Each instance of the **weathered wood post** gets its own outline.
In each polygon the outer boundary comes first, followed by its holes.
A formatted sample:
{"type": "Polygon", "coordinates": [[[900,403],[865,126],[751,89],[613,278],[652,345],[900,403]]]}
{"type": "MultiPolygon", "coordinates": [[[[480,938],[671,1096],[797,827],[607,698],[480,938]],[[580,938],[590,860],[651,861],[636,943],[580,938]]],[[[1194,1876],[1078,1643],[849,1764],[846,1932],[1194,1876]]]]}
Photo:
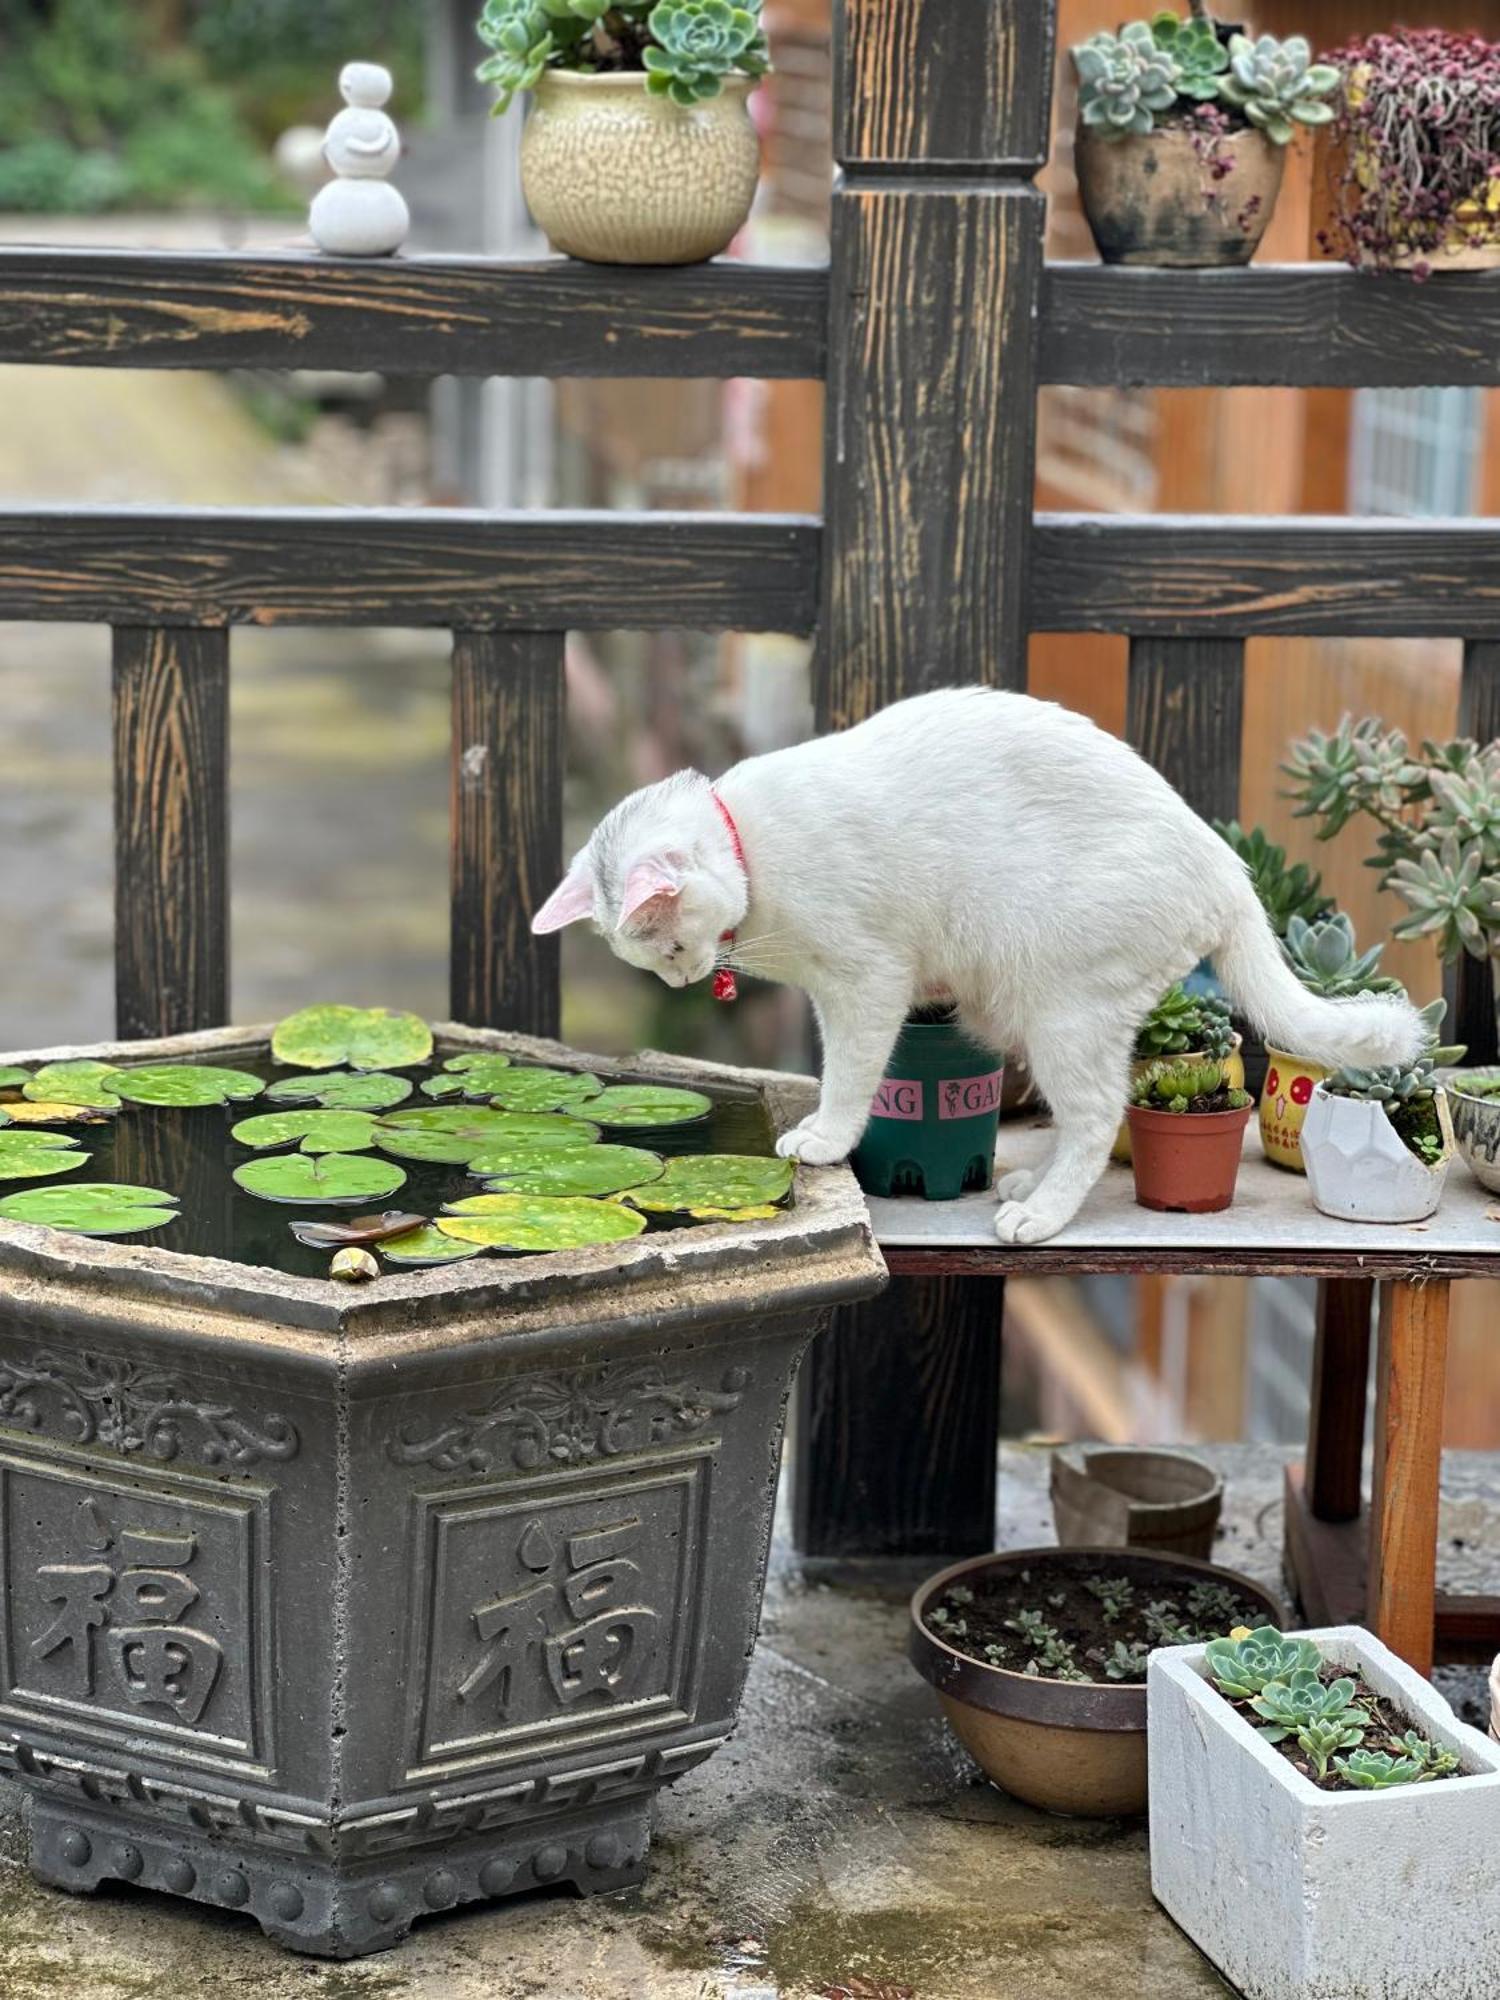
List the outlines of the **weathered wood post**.
{"type": "MultiPolygon", "coordinates": [[[[1026,686],[1027,560],[1034,498],[1035,338],[1046,203],[1033,181],[1048,152],[1054,6],[1043,0],[840,0],[835,10],[835,155],[840,167],[832,216],[823,601],[816,678],[820,724],[845,727],[902,696],[973,681],[1026,686]]],[[[987,1549],[993,1541],[1001,1280],[898,1280],[876,1305],[842,1313],[805,1363],[799,1390],[795,1500],[797,1542],[809,1555],[987,1549]]]]}

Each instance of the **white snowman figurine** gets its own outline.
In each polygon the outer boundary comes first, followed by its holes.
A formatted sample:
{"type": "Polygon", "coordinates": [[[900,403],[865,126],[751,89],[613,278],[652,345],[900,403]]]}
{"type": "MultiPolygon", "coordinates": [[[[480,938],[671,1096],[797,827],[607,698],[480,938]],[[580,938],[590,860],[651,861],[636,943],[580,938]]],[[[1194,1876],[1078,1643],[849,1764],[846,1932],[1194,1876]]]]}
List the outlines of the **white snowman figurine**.
{"type": "Polygon", "coordinates": [[[312,200],[309,228],[318,246],[328,253],[355,256],[388,256],[403,244],[410,226],[409,210],[400,192],[387,181],[402,151],[397,127],[383,108],[394,87],[390,72],[378,64],[354,61],[343,68],[338,84],[346,106],[328,125],[322,150],[335,176],[312,200]]]}

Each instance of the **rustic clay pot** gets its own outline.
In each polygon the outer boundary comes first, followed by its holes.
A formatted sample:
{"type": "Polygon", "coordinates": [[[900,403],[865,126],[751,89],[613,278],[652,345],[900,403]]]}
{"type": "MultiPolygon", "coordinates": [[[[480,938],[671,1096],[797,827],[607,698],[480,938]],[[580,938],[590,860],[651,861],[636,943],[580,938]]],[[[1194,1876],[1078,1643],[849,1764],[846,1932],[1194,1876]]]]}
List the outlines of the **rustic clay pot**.
{"type": "Polygon", "coordinates": [[[997,1573],[1045,1565],[1054,1574],[1071,1567],[1092,1567],[1103,1557],[1117,1573],[1131,1575],[1148,1563],[1182,1570],[1189,1580],[1223,1583],[1264,1606],[1266,1622],[1280,1625],[1284,1612],[1272,1597],[1243,1576],[1208,1563],[1117,1548],[1033,1549],[970,1558],[931,1577],[913,1596],[908,1652],[917,1671],[935,1688],[945,1718],[989,1779],[1017,1798],[1053,1813],[1091,1817],[1140,1815],[1147,1805],[1147,1708],[1145,1685],[1068,1682],[1011,1671],[968,1657],[940,1638],[926,1623],[926,1610],[954,1583],[976,1583],[997,1573]]]}
{"type": "Polygon", "coordinates": [[[1238,1110],[1202,1114],[1157,1111],[1132,1105],[1126,1110],[1131,1129],[1137,1203],[1148,1209],[1192,1213],[1216,1212],[1231,1206],[1250,1106],[1238,1110]]]}
{"type": "Polygon", "coordinates": [[[1500,1193],[1500,1096],[1470,1094],[1465,1086],[1481,1080],[1490,1081],[1500,1080],[1500,1070],[1491,1069],[1454,1073],[1447,1078],[1446,1087],[1457,1149],[1475,1177],[1487,1191],[1500,1193]]]}
{"type": "Polygon", "coordinates": [[[1185,1453],[1148,1448],[1069,1449],[1051,1454],[1050,1489],[1055,1529],[1061,1546],[1132,1547],[1206,1560],[1210,1555],[1223,1501],[1223,1481],[1210,1465],[1185,1453]]]}
{"type": "MultiPolygon", "coordinates": [[[[1107,264],[1184,267],[1229,266],[1247,264],[1257,249],[1275,206],[1284,172],[1285,151],[1253,128],[1225,135],[1217,141],[1218,156],[1231,162],[1229,171],[1217,179],[1182,125],[1167,126],[1148,134],[1107,141],[1080,124],[1076,138],[1075,163],[1081,201],[1101,256],[1107,264]]],[[[1196,146],[1207,153],[1208,139],[1199,136],[1196,146]]]]}
{"type": "Polygon", "coordinates": [[[1259,1103],[1259,1125],[1264,1155],[1271,1164],[1299,1174],[1304,1171],[1300,1134],[1315,1087],[1333,1073],[1329,1068],[1267,1046],[1265,1075],[1259,1103]]]}
{"type": "Polygon", "coordinates": [[[527,204],[555,250],[583,259],[616,264],[684,264],[706,260],[724,249],[748,218],[759,174],[761,147],[746,104],[754,79],[729,75],[719,96],[688,107],[648,91],[643,73],[585,74],[552,69],[539,79],[520,147],[522,183],[527,204]]]}

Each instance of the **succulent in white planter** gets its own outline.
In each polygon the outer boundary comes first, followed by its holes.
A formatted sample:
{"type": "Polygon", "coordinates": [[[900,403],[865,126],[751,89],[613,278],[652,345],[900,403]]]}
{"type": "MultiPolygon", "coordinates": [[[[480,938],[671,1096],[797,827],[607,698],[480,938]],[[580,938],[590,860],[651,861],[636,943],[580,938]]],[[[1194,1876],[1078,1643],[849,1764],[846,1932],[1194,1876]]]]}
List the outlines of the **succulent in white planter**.
{"type": "Polygon", "coordinates": [[[1265,1655],[1274,1639],[1278,1658],[1250,1659],[1250,1681],[1220,1693],[1211,1662],[1221,1644],[1158,1650],[1147,1670],[1151,1886],[1165,1909],[1247,2000],[1490,2000],[1500,1988],[1500,1846],[1493,1837],[1500,1809],[1500,1747],[1463,1723],[1434,1689],[1366,1630],[1343,1626],[1298,1635],[1252,1634],[1265,1655]],[[1332,1715],[1312,1717],[1313,1679],[1332,1715]],[[1253,1687],[1261,1664],[1272,1676],[1253,1687]]]}
{"type": "Polygon", "coordinates": [[[1421,1011],[1431,1038],[1426,1049],[1407,1066],[1366,1070],[1344,1068],[1316,1086],[1300,1134],[1302,1158],[1313,1199],[1320,1211],[1337,1219],[1382,1223],[1414,1222],[1428,1217],[1438,1208],[1455,1143],[1446,1093],[1435,1077],[1436,1065],[1456,1061],[1463,1051],[1439,1047],[1435,1039],[1446,1005],[1440,999],[1421,1011]]]}
{"type": "Polygon", "coordinates": [[[1500,1069],[1458,1071],[1445,1077],[1457,1149],[1479,1183],[1488,1191],[1500,1193],[1500,1069]]]}

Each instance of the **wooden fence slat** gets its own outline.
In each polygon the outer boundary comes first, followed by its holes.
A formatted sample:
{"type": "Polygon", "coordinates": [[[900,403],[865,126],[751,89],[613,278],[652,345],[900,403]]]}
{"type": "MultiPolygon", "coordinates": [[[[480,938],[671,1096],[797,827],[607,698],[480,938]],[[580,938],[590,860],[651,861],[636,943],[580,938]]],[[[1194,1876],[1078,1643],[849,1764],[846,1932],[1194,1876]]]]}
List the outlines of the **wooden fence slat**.
{"type": "Polygon", "coordinates": [[[1127,740],[1179,790],[1196,811],[1209,820],[1237,818],[1239,802],[1245,645],[1238,639],[1183,639],[1135,638],[1130,644],[1127,692],[1127,740]]]}
{"type": "Polygon", "coordinates": [[[564,639],[561,633],[489,634],[459,631],[454,636],[451,813],[451,948],[450,1003],[452,1018],[467,1024],[555,1037],[559,1030],[559,938],[532,936],[529,919],[556,885],[561,873],[564,752],[564,639]]]}
{"type": "Polygon", "coordinates": [[[0,361],[173,369],[280,368],[376,371],[404,376],[468,375],[816,378],[824,371],[827,273],[817,269],[726,261],[679,268],[600,267],[562,258],[525,261],[454,257],[339,259],[299,252],[242,254],[0,247],[0,361]]]}
{"type": "Polygon", "coordinates": [[[1336,265],[1257,266],[1232,270],[1168,270],[1057,264],[1048,267],[1042,297],[1041,380],[1083,386],[1228,386],[1258,383],[1306,387],[1494,385],[1500,378],[1500,273],[1447,274],[1429,286],[1374,282],[1367,275],[1336,265]]]}
{"type": "Polygon", "coordinates": [[[167,1035],[224,1025],[229,1019],[227,783],[228,644],[225,631],[117,627],[113,647],[113,724],[116,852],[115,931],[117,1032],[122,1039],[167,1035]]]}
{"type": "Polygon", "coordinates": [[[541,630],[686,628],[808,633],[814,623],[820,534],[817,522],[796,516],[715,514],[495,513],[467,510],[57,508],[0,510],[0,619],[54,619],[196,626],[235,623],[541,630]]]}

